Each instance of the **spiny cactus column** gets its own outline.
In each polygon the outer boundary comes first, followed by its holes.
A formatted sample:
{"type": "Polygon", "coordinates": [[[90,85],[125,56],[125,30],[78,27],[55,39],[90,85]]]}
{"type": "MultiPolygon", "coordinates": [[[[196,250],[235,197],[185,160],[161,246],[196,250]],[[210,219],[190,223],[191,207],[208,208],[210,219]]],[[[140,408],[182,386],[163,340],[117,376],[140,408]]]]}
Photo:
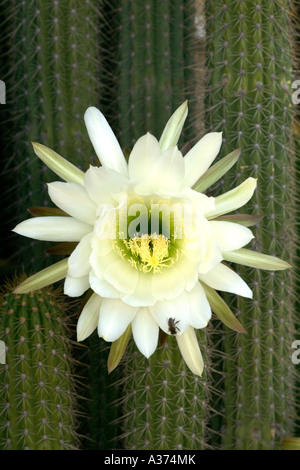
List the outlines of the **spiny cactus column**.
{"type": "Polygon", "coordinates": [[[75,390],[72,375],[69,337],[70,333],[66,324],[66,312],[62,308],[62,297],[60,293],[52,289],[44,290],[22,295],[16,295],[11,292],[17,284],[7,286],[6,293],[1,295],[0,304],[0,339],[5,342],[6,350],[6,364],[0,365],[0,449],[22,450],[26,449],[37,450],[47,450],[72,449],[77,447],[77,439],[75,431],[75,390]]]}
{"type": "MultiPolygon", "coordinates": [[[[11,161],[7,165],[7,181],[11,182],[7,195],[7,231],[23,218],[28,207],[45,205],[49,203],[45,182],[52,181],[54,176],[35,156],[30,141],[37,141],[52,148],[69,160],[83,169],[87,169],[92,160],[93,151],[86,132],[83,120],[84,111],[90,105],[97,105],[101,70],[101,54],[97,37],[99,28],[101,3],[95,0],[69,0],[63,3],[56,0],[32,0],[20,2],[14,1],[7,5],[6,18],[12,18],[5,41],[9,46],[8,57],[9,71],[5,79],[7,87],[7,113],[5,118],[11,122],[6,131],[6,139],[13,143],[11,161]]],[[[47,262],[40,243],[25,240],[20,244],[13,236],[14,258],[18,264],[23,263],[26,270],[43,268],[47,262]]]]}
{"type": "Polygon", "coordinates": [[[77,374],[81,377],[83,400],[79,400],[80,404],[80,410],[83,416],[80,422],[81,448],[88,450],[101,450],[116,449],[120,448],[120,443],[117,438],[120,432],[120,427],[116,422],[121,412],[121,408],[118,404],[118,400],[120,389],[115,383],[120,374],[120,370],[116,369],[112,374],[108,376],[107,369],[107,364],[109,349],[108,344],[98,337],[97,331],[84,344],[80,356],[81,367],[77,369],[77,374]]]}
{"type": "MultiPolygon", "coordinates": [[[[137,139],[148,131],[159,138],[165,124],[174,110],[186,99],[191,97],[186,90],[191,90],[193,75],[189,68],[191,62],[190,45],[192,41],[193,21],[193,4],[182,0],[166,1],[149,0],[129,2],[125,0],[118,3],[120,4],[115,16],[115,21],[111,22],[112,28],[117,27],[119,31],[118,38],[119,49],[117,55],[115,75],[119,80],[111,85],[116,88],[118,98],[114,112],[117,116],[116,129],[119,129],[118,136],[123,146],[131,148],[137,139]]],[[[185,138],[190,138],[190,134],[186,134],[185,138]]]]}
{"type": "Polygon", "coordinates": [[[129,346],[129,351],[125,359],[125,366],[123,383],[124,393],[123,402],[124,412],[122,437],[125,441],[125,448],[132,449],[186,450],[207,448],[209,435],[207,430],[209,401],[209,367],[208,358],[205,351],[206,343],[205,335],[203,331],[198,337],[206,365],[202,378],[196,376],[189,371],[182,358],[175,338],[171,337],[147,361],[137,350],[132,340],[129,346]]]}
{"type": "MultiPolygon", "coordinates": [[[[209,130],[223,131],[223,155],[235,148],[242,147],[242,153],[237,169],[231,171],[231,176],[226,176],[224,189],[231,188],[250,176],[258,178],[258,188],[249,205],[249,212],[267,214],[254,231],[256,238],[253,244],[254,249],[278,256],[293,264],[295,251],[295,172],[291,133],[293,106],[291,99],[292,65],[291,55],[292,37],[290,26],[290,1],[206,0],[208,75],[208,95],[206,110],[207,122],[209,130]]],[[[225,331],[224,350],[228,358],[224,359],[225,382],[223,447],[227,449],[270,449],[279,447],[281,439],[287,432],[291,432],[294,413],[294,367],[291,361],[291,346],[294,334],[294,318],[293,271],[279,273],[264,272],[242,267],[239,272],[253,290],[254,296],[252,301],[238,299],[234,307],[239,319],[248,333],[239,335],[225,331]]]]}

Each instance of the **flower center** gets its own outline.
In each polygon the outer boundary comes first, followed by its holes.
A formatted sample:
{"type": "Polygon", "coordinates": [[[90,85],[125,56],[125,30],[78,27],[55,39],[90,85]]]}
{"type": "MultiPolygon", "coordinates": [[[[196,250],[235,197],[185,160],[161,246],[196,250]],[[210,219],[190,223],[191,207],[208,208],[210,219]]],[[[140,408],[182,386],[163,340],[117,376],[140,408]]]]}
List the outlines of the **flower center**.
{"type": "MultiPolygon", "coordinates": [[[[176,218],[176,207],[171,206],[170,201],[158,201],[158,204],[153,203],[153,199],[149,197],[143,200],[131,199],[128,204],[127,217],[122,219],[125,223],[125,229],[119,222],[117,229],[117,236],[113,241],[113,247],[120,257],[128,262],[136,269],[145,273],[160,273],[164,269],[172,267],[178,260],[184,250],[185,241],[182,236],[178,237],[178,227],[182,229],[182,217],[176,218]]],[[[122,220],[119,215],[118,221],[122,220]]]]}
{"type": "Polygon", "coordinates": [[[138,236],[125,240],[120,239],[114,242],[114,248],[121,257],[126,260],[135,268],[145,273],[151,272],[155,273],[159,273],[165,268],[172,267],[178,259],[182,250],[163,235],[158,235],[155,233],[150,235],[145,234],[140,237],[138,236]]]}

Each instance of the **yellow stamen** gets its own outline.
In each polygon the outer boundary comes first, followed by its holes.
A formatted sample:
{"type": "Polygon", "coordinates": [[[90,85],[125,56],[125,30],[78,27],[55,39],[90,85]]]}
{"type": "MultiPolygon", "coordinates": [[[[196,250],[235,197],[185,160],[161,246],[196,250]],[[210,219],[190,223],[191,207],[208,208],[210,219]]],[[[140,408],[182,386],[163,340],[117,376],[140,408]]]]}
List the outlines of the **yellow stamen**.
{"type": "Polygon", "coordinates": [[[160,272],[162,267],[169,265],[170,261],[169,254],[169,246],[170,242],[167,238],[162,235],[158,235],[155,233],[151,235],[145,234],[140,237],[135,237],[125,242],[126,245],[132,254],[139,257],[141,261],[142,265],[142,269],[144,272],[148,272],[152,270],[155,272],[160,272]]]}

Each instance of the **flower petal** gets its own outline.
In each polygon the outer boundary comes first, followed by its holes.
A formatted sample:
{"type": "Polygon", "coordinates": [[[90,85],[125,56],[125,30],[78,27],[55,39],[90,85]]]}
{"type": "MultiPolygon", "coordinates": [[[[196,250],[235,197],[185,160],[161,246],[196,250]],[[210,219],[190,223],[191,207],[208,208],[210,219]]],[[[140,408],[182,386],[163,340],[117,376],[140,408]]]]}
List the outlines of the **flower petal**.
{"type": "Polygon", "coordinates": [[[208,322],[211,317],[211,310],[210,306],[203,289],[199,282],[194,286],[194,288],[188,293],[188,297],[190,306],[190,311],[189,315],[191,327],[192,326],[197,329],[206,327],[208,322]]]}
{"type": "Polygon", "coordinates": [[[74,183],[52,182],[54,183],[48,183],[48,191],[51,199],[55,205],[73,217],[89,224],[93,224],[96,219],[96,206],[89,197],[85,187],[79,185],[74,183]]]}
{"type": "Polygon", "coordinates": [[[178,322],[176,326],[178,327],[178,334],[183,333],[188,328],[189,324],[189,314],[190,306],[188,296],[185,291],[174,299],[166,301],[158,302],[153,306],[148,308],[150,311],[162,330],[166,333],[170,334],[169,329],[168,322],[170,318],[174,319],[175,323],[178,322]]]}
{"type": "Polygon", "coordinates": [[[91,268],[89,261],[89,258],[91,254],[91,241],[93,234],[91,233],[85,236],[84,236],[75,249],[71,254],[69,258],[68,267],[68,275],[75,277],[80,277],[86,275],[90,272],[91,268]]]}
{"type": "Polygon", "coordinates": [[[201,376],[203,371],[204,365],[203,359],[194,329],[190,326],[186,332],[181,335],[176,335],[177,342],[183,358],[191,371],[195,374],[201,376]]]}
{"type": "Polygon", "coordinates": [[[170,269],[165,269],[164,271],[153,276],[152,285],[152,293],[154,297],[158,300],[166,301],[178,296],[183,292],[185,285],[185,279],[182,273],[174,266],[170,269]]]}
{"type": "Polygon", "coordinates": [[[17,225],[13,230],[15,232],[21,235],[38,240],[63,242],[66,241],[75,242],[79,241],[87,234],[91,231],[91,226],[83,222],[77,220],[71,217],[55,217],[38,217],[26,220],[17,225]]]}
{"type": "Polygon", "coordinates": [[[251,198],[256,188],[257,183],[257,179],[250,177],[237,187],[215,198],[215,202],[216,206],[215,210],[207,213],[206,216],[208,218],[214,218],[219,216],[236,210],[245,205],[251,198]]]}
{"type": "Polygon", "coordinates": [[[118,290],[123,293],[127,294],[131,294],[135,291],[136,285],[138,281],[138,271],[133,268],[127,263],[122,258],[112,264],[106,267],[103,274],[105,279],[118,290]]]}
{"type": "Polygon", "coordinates": [[[234,271],[225,265],[220,263],[204,275],[199,274],[199,279],[206,284],[211,287],[217,290],[228,292],[243,296],[243,297],[252,298],[253,294],[251,290],[248,286],[238,274],[234,271]]]}
{"type": "Polygon", "coordinates": [[[161,150],[159,144],[157,140],[154,136],[149,133],[139,138],[135,144],[129,157],[128,167],[129,175],[131,180],[143,181],[147,179],[151,171],[154,164],[160,156],[161,150]]]}
{"type": "Polygon", "coordinates": [[[175,146],[162,153],[159,159],[155,162],[148,178],[149,183],[152,185],[152,190],[154,191],[158,190],[171,191],[178,191],[182,189],[183,185],[183,181],[185,170],[184,158],[181,153],[176,146],[175,146]]]}
{"type": "Polygon", "coordinates": [[[213,132],[205,135],[187,154],[184,158],[185,164],[185,169],[184,186],[192,187],[205,172],[209,167],[218,154],[221,146],[222,140],[222,132],[213,132]]]}
{"type": "Polygon", "coordinates": [[[100,204],[113,202],[113,197],[127,189],[128,181],[126,176],[106,167],[98,167],[90,166],[88,170],[86,171],[84,180],[86,189],[90,198],[92,199],[97,206],[100,204]]]}
{"type": "Polygon", "coordinates": [[[109,298],[120,298],[120,292],[104,279],[96,276],[93,270],[90,273],[89,278],[90,286],[93,290],[97,294],[102,297],[109,298]]]}
{"type": "Polygon", "coordinates": [[[254,237],[252,231],[248,228],[241,225],[229,222],[217,221],[209,221],[212,236],[217,243],[220,248],[222,252],[235,250],[240,248],[248,244],[254,237]]]}
{"type": "Polygon", "coordinates": [[[132,322],[132,331],[135,342],[138,348],[143,355],[148,358],[153,354],[156,349],[158,340],[159,330],[158,325],[151,314],[148,308],[140,308],[136,314],[132,322]]]}
{"type": "Polygon", "coordinates": [[[73,297],[81,296],[90,286],[89,281],[89,276],[76,277],[72,277],[68,275],[67,275],[65,280],[64,287],[64,294],[73,297]]]}
{"type": "Polygon", "coordinates": [[[79,317],[77,324],[77,341],[82,341],[91,335],[97,327],[99,316],[100,308],[102,300],[100,296],[93,294],[88,301],[84,307],[79,317]]]}
{"type": "Polygon", "coordinates": [[[182,188],[184,171],[184,159],[177,147],[173,147],[166,151],[157,158],[140,184],[135,187],[135,191],[140,194],[147,194],[155,192],[179,192],[182,188]]]}
{"type": "Polygon", "coordinates": [[[89,107],[86,111],[84,117],[85,122],[89,136],[95,151],[102,165],[123,174],[127,174],[127,164],[120,146],[111,128],[102,113],[96,107],[89,107]]]}
{"type": "Polygon", "coordinates": [[[132,306],[139,307],[146,307],[151,306],[155,304],[157,300],[154,296],[152,292],[152,287],[153,273],[146,273],[138,272],[138,281],[135,290],[132,294],[121,295],[122,300],[126,303],[132,306]]]}
{"type": "Polygon", "coordinates": [[[98,333],[99,337],[103,337],[107,341],[111,342],[117,340],[124,332],[133,319],[138,309],[130,306],[129,306],[118,299],[103,299],[100,310],[99,320],[98,327],[98,333]]]}

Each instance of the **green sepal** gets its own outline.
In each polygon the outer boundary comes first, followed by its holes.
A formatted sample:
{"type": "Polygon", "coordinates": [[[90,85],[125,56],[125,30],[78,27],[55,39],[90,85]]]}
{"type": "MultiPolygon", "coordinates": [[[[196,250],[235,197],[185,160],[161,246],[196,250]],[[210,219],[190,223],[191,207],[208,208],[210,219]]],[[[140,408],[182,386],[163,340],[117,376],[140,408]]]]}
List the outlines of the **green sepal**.
{"type": "Polygon", "coordinates": [[[212,220],[217,221],[224,221],[228,222],[237,223],[246,227],[249,227],[257,225],[265,216],[265,214],[256,215],[244,214],[235,214],[233,215],[226,215],[217,217],[212,220]]]}
{"type": "Polygon", "coordinates": [[[248,333],[234,315],[228,306],[215,290],[205,284],[205,283],[200,282],[205,292],[206,296],[211,308],[214,313],[225,325],[231,329],[240,333],[248,333]]]}
{"type": "Polygon", "coordinates": [[[50,169],[60,177],[66,181],[84,185],[84,172],[66,160],[54,151],[43,145],[35,142],[32,142],[33,147],[36,154],[50,169]]]}
{"type": "Polygon", "coordinates": [[[107,364],[108,368],[108,373],[110,373],[117,367],[123,356],[130,338],[131,336],[131,325],[129,325],[124,333],[117,340],[113,342],[111,346],[107,364]]]}
{"type": "Polygon", "coordinates": [[[78,245],[78,242],[63,242],[47,249],[46,252],[47,253],[55,255],[70,255],[78,245]]]}
{"type": "Polygon", "coordinates": [[[167,123],[160,138],[159,142],[162,153],[172,147],[176,146],[180,137],[181,132],[188,113],[187,99],[183,104],[179,106],[170,118],[167,123]]]}
{"type": "Polygon", "coordinates": [[[283,270],[293,267],[290,264],[276,257],[260,253],[249,249],[241,248],[241,249],[229,252],[222,253],[224,260],[255,268],[268,270],[272,271],[283,270]]]}
{"type": "Polygon", "coordinates": [[[35,217],[52,216],[65,216],[70,217],[69,214],[58,208],[54,208],[45,206],[46,207],[38,207],[28,208],[27,210],[31,215],[35,217]]]}
{"type": "Polygon", "coordinates": [[[40,289],[58,281],[62,279],[66,276],[68,268],[68,258],[66,258],[44,269],[33,275],[28,278],[18,286],[13,292],[16,294],[21,294],[40,289]]]}
{"type": "Polygon", "coordinates": [[[288,438],[284,438],[282,442],[282,449],[285,450],[300,450],[300,438],[294,437],[286,437],[288,438]]]}
{"type": "Polygon", "coordinates": [[[193,187],[194,190],[198,192],[203,192],[213,185],[217,181],[226,173],[230,170],[233,165],[237,162],[240,156],[241,151],[240,147],[223,158],[208,169],[200,178],[193,187]]]}

